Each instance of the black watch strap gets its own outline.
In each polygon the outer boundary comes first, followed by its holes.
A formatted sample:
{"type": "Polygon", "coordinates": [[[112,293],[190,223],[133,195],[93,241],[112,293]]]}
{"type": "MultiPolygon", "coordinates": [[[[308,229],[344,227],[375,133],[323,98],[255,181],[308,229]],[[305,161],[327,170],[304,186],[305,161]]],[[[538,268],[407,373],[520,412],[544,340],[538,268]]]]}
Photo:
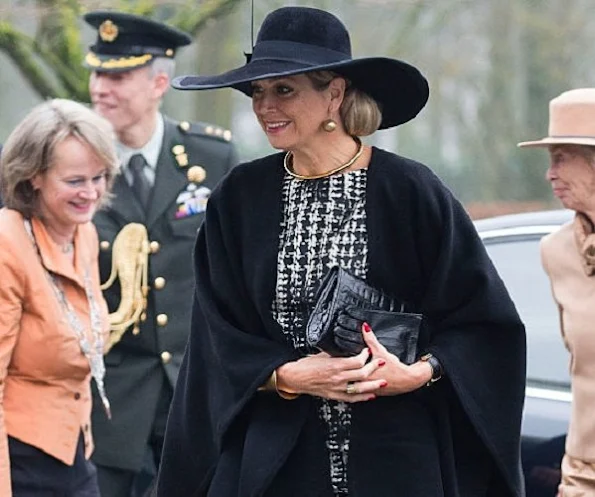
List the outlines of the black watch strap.
{"type": "Polygon", "coordinates": [[[432,377],[425,386],[430,386],[437,381],[440,380],[443,374],[443,369],[441,364],[439,360],[431,353],[427,353],[420,357],[420,360],[428,363],[432,370],[432,377]]]}

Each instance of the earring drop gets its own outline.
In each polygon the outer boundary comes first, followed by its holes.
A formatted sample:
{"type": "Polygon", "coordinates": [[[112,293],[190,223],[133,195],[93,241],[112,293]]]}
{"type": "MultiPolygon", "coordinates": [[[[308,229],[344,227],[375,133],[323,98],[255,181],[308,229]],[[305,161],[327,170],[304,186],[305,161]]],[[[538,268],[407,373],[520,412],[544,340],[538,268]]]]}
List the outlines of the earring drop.
{"type": "Polygon", "coordinates": [[[335,121],[331,119],[326,119],[322,124],[322,128],[327,132],[332,132],[336,129],[337,125],[335,121]]]}

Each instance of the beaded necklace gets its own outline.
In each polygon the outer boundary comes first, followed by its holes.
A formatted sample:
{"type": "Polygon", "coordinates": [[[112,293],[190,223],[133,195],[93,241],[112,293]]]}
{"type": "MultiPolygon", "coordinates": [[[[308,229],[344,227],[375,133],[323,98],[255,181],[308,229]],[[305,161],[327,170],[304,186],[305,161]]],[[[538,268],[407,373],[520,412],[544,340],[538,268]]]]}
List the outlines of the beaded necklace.
{"type": "MultiPolygon", "coordinates": [[[[102,335],[102,329],[101,314],[93,293],[91,281],[87,267],[84,272],[84,286],[90,312],[91,329],[93,337],[93,346],[89,341],[85,332],[85,328],[72,306],[68,301],[60,283],[54,274],[42,265],[49,282],[53,289],[57,299],[61,306],[71,328],[78,340],[82,352],[85,356],[89,364],[91,374],[96,383],[98,391],[108,418],[111,419],[110,401],[107,397],[104,384],[105,368],[103,356],[104,341],[102,335]]],[[[41,261],[42,259],[39,247],[35,239],[30,220],[26,219],[24,222],[26,230],[30,237],[41,261]]]]}

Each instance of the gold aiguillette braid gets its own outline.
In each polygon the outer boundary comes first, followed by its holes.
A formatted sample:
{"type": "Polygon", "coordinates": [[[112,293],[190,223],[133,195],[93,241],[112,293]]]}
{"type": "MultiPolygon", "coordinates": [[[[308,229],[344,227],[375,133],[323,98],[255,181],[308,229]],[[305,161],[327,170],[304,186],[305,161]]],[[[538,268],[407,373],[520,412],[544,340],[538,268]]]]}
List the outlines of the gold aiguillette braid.
{"type": "Polygon", "coordinates": [[[129,223],[123,227],[117,235],[112,245],[112,265],[110,277],[101,287],[102,291],[109,288],[118,278],[121,290],[121,298],[118,308],[109,315],[110,329],[110,336],[107,346],[107,350],[120,341],[126,330],[131,326],[133,334],[139,334],[139,322],[146,318],[147,297],[149,289],[148,282],[148,258],[150,251],[147,229],[144,225],[137,223],[129,223]]]}

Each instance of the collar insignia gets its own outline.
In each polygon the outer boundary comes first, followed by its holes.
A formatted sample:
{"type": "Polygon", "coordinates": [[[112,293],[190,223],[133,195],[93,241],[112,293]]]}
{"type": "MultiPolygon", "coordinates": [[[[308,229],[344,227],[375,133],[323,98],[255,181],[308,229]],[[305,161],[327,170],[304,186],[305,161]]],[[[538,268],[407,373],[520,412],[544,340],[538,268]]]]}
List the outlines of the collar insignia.
{"type": "Polygon", "coordinates": [[[185,151],[185,147],[183,145],[179,144],[174,146],[173,145],[172,151],[175,157],[175,159],[179,167],[184,167],[188,166],[188,156],[185,151]]]}

